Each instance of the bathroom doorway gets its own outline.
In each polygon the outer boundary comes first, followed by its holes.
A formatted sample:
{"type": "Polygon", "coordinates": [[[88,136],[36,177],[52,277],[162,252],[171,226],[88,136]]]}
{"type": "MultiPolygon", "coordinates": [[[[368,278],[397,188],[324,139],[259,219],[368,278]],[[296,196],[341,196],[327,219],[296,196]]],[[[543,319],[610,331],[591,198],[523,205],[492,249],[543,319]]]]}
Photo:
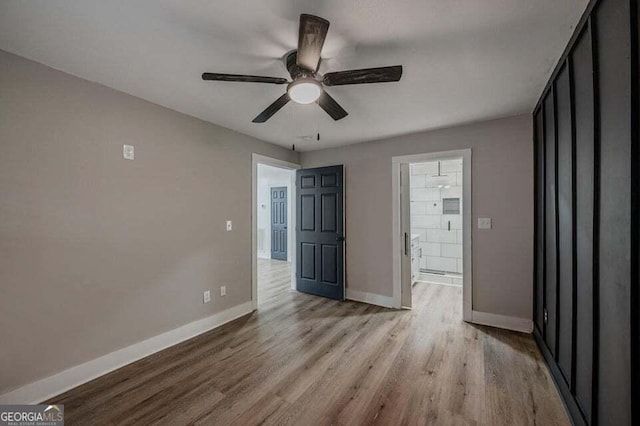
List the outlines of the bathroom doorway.
{"type": "Polygon", "coordinates": [[[412,259],[412,284],[419,282],[427,282],[462,287],[463,267],[463,256],[462,203],[463,181],[462,158],[447,160],[439,160],[410,164],[410,208],[412,259]]]}
{"type": "Polygon", "coordinates": [[[438,285],[458,287],[464,320],[471,320],[471,149],[397,157],[393,157],[394,221],[394,297],[399,307],[412,308],[412,293],[424,285],[438,285]]]}

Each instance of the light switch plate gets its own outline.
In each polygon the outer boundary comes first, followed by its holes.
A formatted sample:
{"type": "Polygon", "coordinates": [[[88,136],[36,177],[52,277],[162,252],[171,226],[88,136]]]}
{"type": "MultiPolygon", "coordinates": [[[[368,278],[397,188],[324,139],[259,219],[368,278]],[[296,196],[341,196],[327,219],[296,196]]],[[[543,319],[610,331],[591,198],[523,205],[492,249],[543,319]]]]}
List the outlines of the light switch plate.
{"type": "Polygon", "coordinates": [[[232,231],[232,222],[231,220],[227,220],[226,223],[226,231],[232,231]]]}
{"type": "Polygon", "coordinates": [[[210,291],[208,290],[204,292],[203,293],[203,303],[209,303],[211,299],[210,295],[210,291]]]}
{"type": "Polygon", "coordinates": [[[478,229],[491,229],[492,225],[491,220],[491,218],[478,218],[478,229]]]}
{"type": "Polygon", "coordinates": [[[134,146],[125,144],[124,146],[123,144],[123,157],[126,159],[130,160],[134,160],[134,146]]]}
{"type": "Polygon", "coordinates": [[[221,286],[220,289],[220,295],[222,296],[226,296],[226,286],[221,286]]]}

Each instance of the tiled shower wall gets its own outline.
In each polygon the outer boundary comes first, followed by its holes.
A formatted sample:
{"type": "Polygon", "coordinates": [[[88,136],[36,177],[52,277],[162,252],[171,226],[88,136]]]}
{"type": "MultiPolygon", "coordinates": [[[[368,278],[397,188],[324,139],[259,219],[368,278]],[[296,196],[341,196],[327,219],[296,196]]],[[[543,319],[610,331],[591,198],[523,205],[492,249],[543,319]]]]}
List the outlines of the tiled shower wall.
{"type": "Polygon", "coordinates": [[[415,164],[411,164],[411,222],[412,234],[419,234],[422,253],[420,268],[424,269],[457,273],[463,273],[462,216],[462,159],[440,161],[440,173],[442,177],[435,177],[438,173],[438,162],[432,162],[415,164]],[[460,214],[443,214],[443,198],[458,198],[460,202],[460,214]]]}

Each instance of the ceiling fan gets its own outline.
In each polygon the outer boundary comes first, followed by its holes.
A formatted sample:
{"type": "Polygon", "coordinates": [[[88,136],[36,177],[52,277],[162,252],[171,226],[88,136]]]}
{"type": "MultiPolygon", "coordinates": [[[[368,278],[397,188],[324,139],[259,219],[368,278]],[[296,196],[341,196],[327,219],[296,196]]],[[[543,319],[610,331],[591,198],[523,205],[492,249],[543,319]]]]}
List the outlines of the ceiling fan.
{"type": "Polygon", "coordinates": [[[329,21],[319,17],[303,13],[300,17],[298,48],[285,55],[284,60],[285,65],[292,79],[291,82],[284,78],[247,75],[211,73],[204,72],[201,79],[211,81],[250,82],[257,83],[288,84],[286,92],[270,105],[253,120],[254,123],[264,123],[291,100],[301,104],[309,104],[315,102],[335,120],[340,120],[349,114],[324,90],[324,86],[333,86],[357,84],[393,82],[399,81],[402,75],[402,65],[332,72],[320,76],[317,72],[321,59],[321,52],[329,27],[329,21]]]}

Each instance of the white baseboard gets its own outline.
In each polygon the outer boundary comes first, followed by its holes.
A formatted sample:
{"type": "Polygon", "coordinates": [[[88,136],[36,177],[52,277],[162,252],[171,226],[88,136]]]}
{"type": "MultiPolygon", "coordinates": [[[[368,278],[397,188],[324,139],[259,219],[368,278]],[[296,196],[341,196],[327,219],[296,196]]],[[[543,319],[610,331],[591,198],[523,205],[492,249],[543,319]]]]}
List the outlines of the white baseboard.
{"type": "Polygon", "coordinates": [[[373,293],[365,292],[352,289],[346,288],[346,299],[390,308],[394,308],[394,301],[393,297],[385,296],[373,293]]]}
{"type": "Polygon", "coordinates": [[[193,322],[110,353],[82,364],[73,367],[56,374],[11,391],[0,396],[0,404],[33,404],[41,402],[147,356],[213,329],[249,313],[252,312],[252,302],[249,301],[202,319],[193,322]]]}
{"type": "Polygon", "coordinates": [[[529,333],[533,332],[533,324],[532,320],[489,313],[477,311],[472,311],[472,322],[478,324],[511,330],[520,332],[529,333]]]}

